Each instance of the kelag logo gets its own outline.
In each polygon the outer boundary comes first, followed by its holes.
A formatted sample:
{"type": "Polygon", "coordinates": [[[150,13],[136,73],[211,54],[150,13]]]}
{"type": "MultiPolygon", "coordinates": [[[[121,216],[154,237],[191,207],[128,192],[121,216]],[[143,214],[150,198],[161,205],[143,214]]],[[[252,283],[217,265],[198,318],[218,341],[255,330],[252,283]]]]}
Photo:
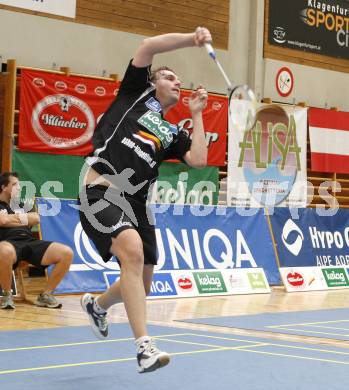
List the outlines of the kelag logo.
{"type": "Polygon", "coordinates": [[[154,273],[153,280],[151,286],[151,291],[150,295],[153,296],[172,296],[177,295],[177,293],[172,277],[171,273],[154,273]]]}
{"type": "Polygon", "coordinates": [[[222,293],[227,291],[221,272],[211,272],[195,272],[193,273],[197,286],[198,290],[200,294],[207,293],[222,293]]]}
{"type": "Polygon", "coordinates": [[[340,287],[349,286],[349,282],[345,271],[343,268],[333,268],[329,269],[322,269],[326,282],[329,288],[330,287],[340,287]]]}

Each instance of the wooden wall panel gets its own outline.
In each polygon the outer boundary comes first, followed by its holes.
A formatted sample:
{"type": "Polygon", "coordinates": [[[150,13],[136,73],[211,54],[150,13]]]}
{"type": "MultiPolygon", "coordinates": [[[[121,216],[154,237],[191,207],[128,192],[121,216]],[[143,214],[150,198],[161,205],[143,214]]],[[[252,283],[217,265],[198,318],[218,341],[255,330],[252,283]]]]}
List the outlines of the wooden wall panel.
{"type": "Polygon", "coordinates": [[[77,0],[77,12],[75,20],[54,15],[50,15],[17,8],[0,5],[0,9],[4,9],[71,21],[78,23],[150,36],[156,35],[161,33],[176,32],[192,32],[196,26],[204,26],[210,29],[217,48],[228,49],[229,17],[229,0],[154,0],[150,1],[144,0],[77,0]]]}

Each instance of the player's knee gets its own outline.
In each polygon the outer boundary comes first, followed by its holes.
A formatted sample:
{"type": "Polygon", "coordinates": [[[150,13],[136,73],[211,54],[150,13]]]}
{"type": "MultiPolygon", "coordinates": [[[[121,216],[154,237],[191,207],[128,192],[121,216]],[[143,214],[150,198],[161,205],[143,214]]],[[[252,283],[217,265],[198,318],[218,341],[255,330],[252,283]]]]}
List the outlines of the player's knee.
{"type": "Polygon", "coordinates": [[[144,261],[143,248],[141,245],[134,245],[127,248],[127,249],[124,254],[124,259],[121,259],[122,265],[124,265],[127,267],[131,267],[136,268],[140,270],[143,268],[144,261]]]}
{"type": "Polygon", "coordinates": [[[11,265],[15,262],[16,256],[16,254],[15,249],[8,245],[1,245],[0,243],[0,259],[2,264],[11,264],[11,265]]]}
{"type": "Polygon", "coordinates": [[[60,256],[60,262],[63,264],[68,268],[69,268],[72,262],[74,255],[74,254],[71,248],[67,246],[64,246],[61,251],[60,256]]]}

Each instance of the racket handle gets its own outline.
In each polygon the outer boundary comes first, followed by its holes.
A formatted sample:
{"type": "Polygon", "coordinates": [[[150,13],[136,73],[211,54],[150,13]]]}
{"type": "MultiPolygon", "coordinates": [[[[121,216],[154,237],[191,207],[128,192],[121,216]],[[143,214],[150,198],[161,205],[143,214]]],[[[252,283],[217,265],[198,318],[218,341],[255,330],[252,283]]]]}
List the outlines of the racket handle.
{"type": "Polygon", "coordinates": [[[216,54],[211,44],[209,43],[204,43],[204,46],[206,50],[210,57],[214,60],[216,60],[216,54]]]}

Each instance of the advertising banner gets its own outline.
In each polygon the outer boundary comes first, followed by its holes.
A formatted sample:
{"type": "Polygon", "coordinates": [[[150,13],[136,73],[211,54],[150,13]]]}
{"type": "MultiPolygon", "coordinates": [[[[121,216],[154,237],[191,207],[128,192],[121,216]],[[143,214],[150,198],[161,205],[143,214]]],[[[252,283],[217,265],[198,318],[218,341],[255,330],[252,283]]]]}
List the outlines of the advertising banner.
{"type": "Polygon", "coordinates": [[[217,204],[219,191],[219,168],[210,166],[200,169],[192,168],[185,164],[181,163],[176,164],[167,162],[163,162],[160,166],[159,171],[159,176],[153,188],[150,203],[167,203],[190,204],[201,204],[210,205],[217,204]]]}
{"type": "MultiPolygon", "coordinates": [[[[266,293],[270,293],[270,288],[263,269],[257,268],[255,269],[224,269],[215,271],[209,270],[202,270],[184,271],[180,270],[160,271],[155,271],[151,287],[151,292],[149,295],[149,299],[158,298],[181,298],[198,296],[229,295],[266,293]]],[[[108,287],[116,281],[120,276],[120,272],[104,272],[106,284],[108,287]]]]}
{"type": "MultiPolygon", "coordinates": [[[[21,73],[19,139],[18,146],[20,150],[59,154],[86,155],[92,151],[91,139],[96,125],[117,94],[120,83],[77,76],[68,76],[46,72],[23,69],[21,73]]],[[[227,120],[227,97],[209,94],[207,106],[203,113],[203,117],[208,151],[208,166],[224,166],[226,156],[227,120]]],[[[168,120],[191,132],[193,124],[188,106],[188,100],[192,91],[182,90],[180,102],[166,115],[168,120]]]]}
{"type": "Polygon", "coordinates": [[[19,149],[29,151],[60,154],[86,155],[92,151],[91,139],[96,125],[117,94],[119,83],[111,81],[75,76],[68,76],[59,74],[23,69],[21,73],[19,132],[19,149]]]}
{"type": "Polygon", "coordinates": [[[345,268],[341,267],[284,267],[280,268],[281,277],[285,287],[288,292],[310,291],[317,290],[325,290],[334,289],[349,288],[349,277],[348,279],[349,266],[345,268]]]}
{"type": "MultiPolygon", "coordinates": [[[[155,225],[157,242],[158,260],[156,271],[175,271],[180,270],[183,274],[183,283],[186,283],[186,271],[197,272],[246,269],[252,274],[247,277],[251,285],[257,290],[262,286],[261,277],[257,275],[259,267],[263,269],[270,284],[278,284],[280,279],[267,221],[262,209],[257,209],[254,216],[245,217],[238,214],[237,209],[208,206],[186,206],[162,204],[152,205],[153,213],[156,221],[155,225]]],[[[68,273],[55,292],[103,291],[106,287],[106,273],[119,271],[119,266],[115,259],[109,262],[104,263],[82,229],[76,208],[76,201],[38,198],[38,205],[41,218],[41,229],[43,239],[61,242],[70,246],[74,252],[74,261],[68,273]]],[[[238,292],[238,286],[244,291],[246,283],[238,274],[232,273],[230,285],[234,285],[238,292]]],[[[198,283],[202,275],[197,273],[196,282],[198,283]]]]}
{"type": "Polygon", "coordinates": [[[251,130],[247,130],[245,125],[248,121],[248,113],[245,122],[241,113],[247,113],[248,109],[244,109],[245,101],[239,101],[239,105],[233,106],[229,123],[228,166],[227,195],[227,204],[242,207],[269,207],[278,206],[305,207],[307,202],[306,148],[307,120],[307,109],[293,106],[283,106],[262,104],[258,107],[259,113],[256,124],[251,130]],[[236,119],[241,117],[240,122],[236,119]]]}
{"type": "Polygon", "coordinates": [[[35,11],[63,16],[71,18],[75,18],[76,12],[76,0],[22,0],[0,0],[0,4],[27,9],[35,11]]]}
{"type": "Polygon", "coordinates": [[[315,108],[309,108],[309,131],[311,155],[311,170],[314,171],[349,174],[349,112],[344,112],[315,108]]]}
{"type": "MultiPolygon", "coordinates": [[[[203,119],[206,138],[206,142],[208,146],[208,165],[213,166],[224,166],[225,162],[228,121],[228,101],[227,97],[213,94],[209,94],[208,99],[207,106],[203,112],[203,119]]],[[[190,132],[193,126],[193,124],[188,106],[189,98],[193,91],[181,90],[181,95],[179,103],[173,108],[169,112],[166,116],[167,120],[177,124],[181,127],[186,129],[190,132]]]]}
{"type": "Polygon", "coordinates": [[[33,198],[34,196],[45,197],[52,197],[76,199],[79,191],[79,176],[84,163],[83,156],[60,155],[43,153],[32,153],[13,150],[13,156],[12,167],[19,175],[21,181],[22,189],[26,191],[26,198],[33,198]]]}
{"type": "Polygon", "coordinates": [[[349,267],[349,210],[339,208],[335,214],[331,210],[313,209],[308,208],[296,210],[297,218],[293,218],[293,211],[286,208],[276,208],[270,218],[276,244],[281,267],[307,267],[322,266],[349,267]]]}
{"type": "Polygon", "coordinates": [[[273,45],[335,57],[349,59],[349,38],[348,40],[349,28],[348,20],[349,12],[349,5],[347,1],[341,0],[269,0],[269,31],[268,42],[273,45]]]}

